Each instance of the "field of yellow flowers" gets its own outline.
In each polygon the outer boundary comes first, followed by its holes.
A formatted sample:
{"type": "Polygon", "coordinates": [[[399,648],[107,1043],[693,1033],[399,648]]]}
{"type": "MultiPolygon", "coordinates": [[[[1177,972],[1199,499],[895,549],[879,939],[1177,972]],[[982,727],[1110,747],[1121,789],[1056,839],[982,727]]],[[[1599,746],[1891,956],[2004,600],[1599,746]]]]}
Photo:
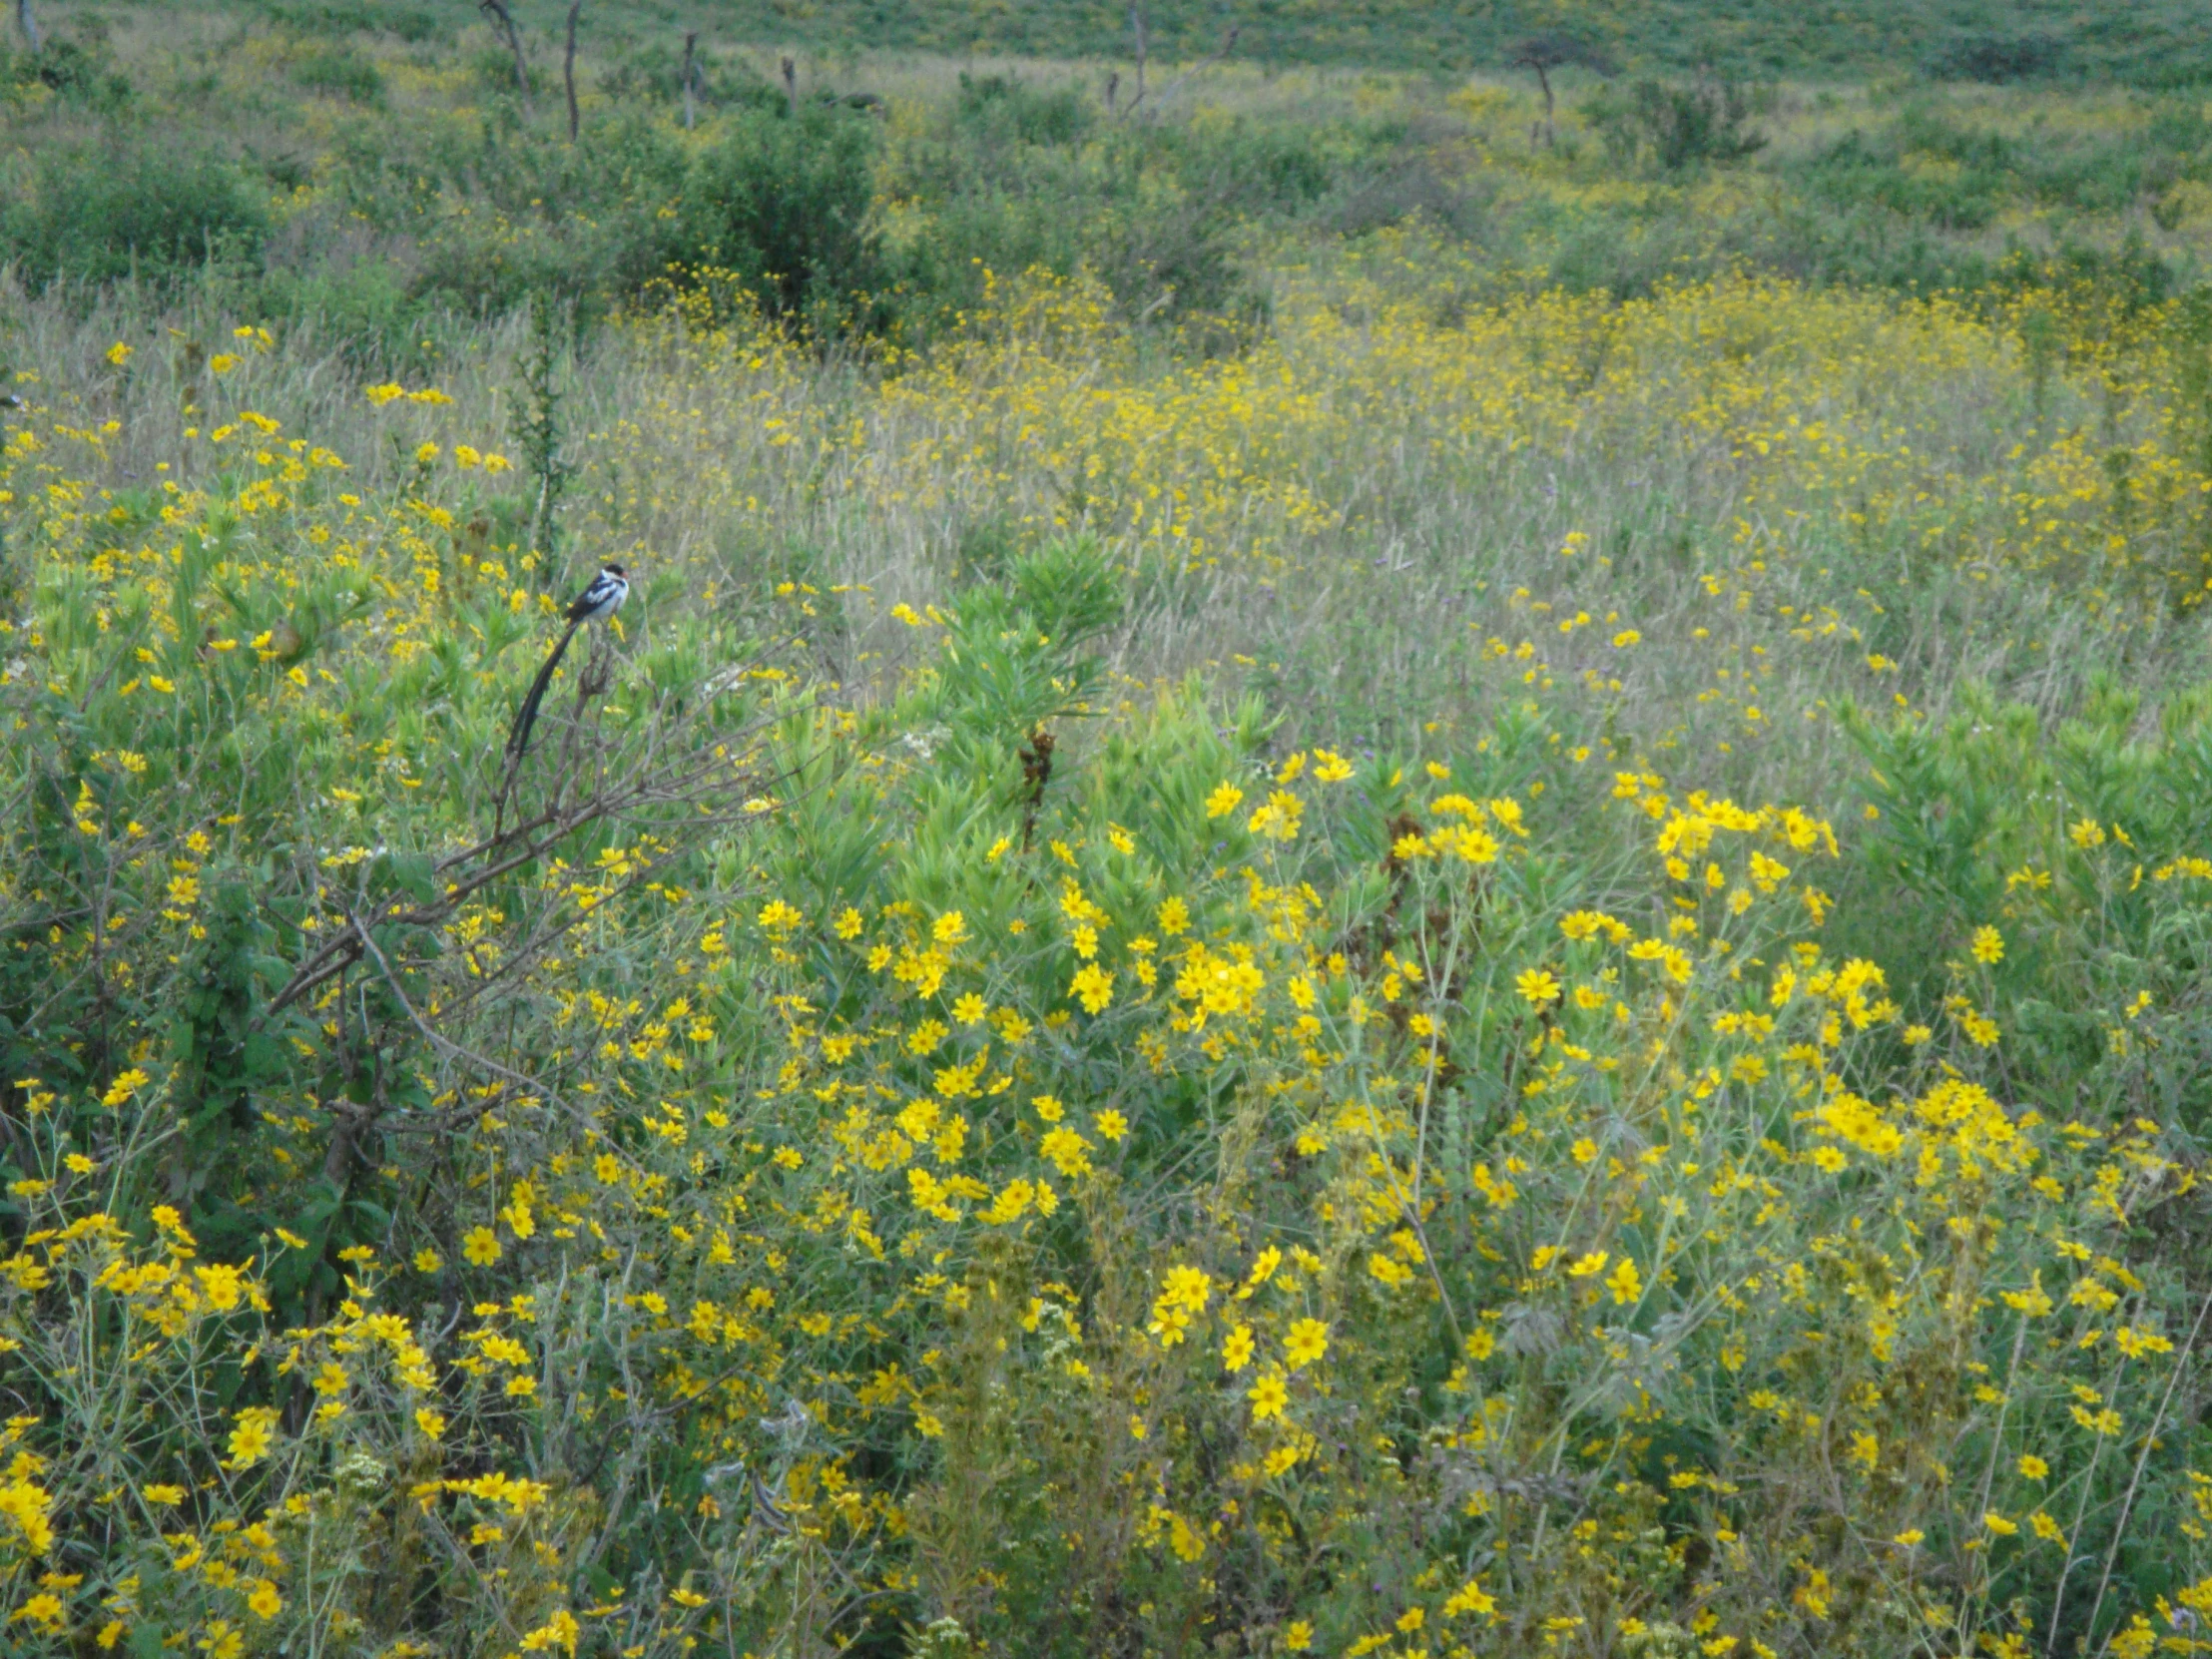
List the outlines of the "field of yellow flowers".
{"type": "Polygon", "coordinates": [[[163,309],[108,291],[10,292],[12,392],[0,462],[0,1640],[10,1651],[126,1655],[2115,1655],[2212,1651],[2212,1221],[2203,1178],[2212,1123],[2212,306],[2069,277],[1916,298],[1742,271],[1628,296],[1497,284],[1422,224],[1253,253],[1268,303],[1162,332],[1085,274],[978,270],[974,303],[926,342],[826,348],[711,285],[581,331],[551,309],[478,322],[433,370],[388,380],[206,289],[163,309]],[[526,760],[505,754],[509,716],[584,574],[611,558],[637,582],[620,622],[578,640],[526,760]]]}

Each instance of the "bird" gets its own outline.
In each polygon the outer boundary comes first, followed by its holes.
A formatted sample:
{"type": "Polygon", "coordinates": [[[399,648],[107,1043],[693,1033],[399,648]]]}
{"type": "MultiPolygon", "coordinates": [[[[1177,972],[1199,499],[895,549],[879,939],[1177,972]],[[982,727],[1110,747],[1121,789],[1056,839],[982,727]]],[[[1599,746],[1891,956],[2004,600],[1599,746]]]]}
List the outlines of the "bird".
{"type": "Polygon", "coordinates": [[[577,632],[587,623],[608,620],[621,608],[629,595],[630,583],[623,565],[611,562],[604,564],[592,581],[567,609],[567,627],[536,676],[514,719],[508,742],[508,751],[518,762],[525,753],[543,699],[555,670],[577,632]]]}

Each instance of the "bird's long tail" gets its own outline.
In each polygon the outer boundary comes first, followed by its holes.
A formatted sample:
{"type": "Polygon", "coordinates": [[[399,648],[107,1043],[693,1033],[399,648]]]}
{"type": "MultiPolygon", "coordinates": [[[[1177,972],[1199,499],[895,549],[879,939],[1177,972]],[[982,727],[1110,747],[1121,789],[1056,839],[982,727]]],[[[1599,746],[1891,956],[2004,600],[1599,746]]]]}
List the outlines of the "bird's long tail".
{"type": "Polygon", "coordinates": [[[519,761],[524,755],[544,697],[559,663],[581,624],[572,621],[539,671],[517,713],[511,729],[507,746],[509,754],[519,761]]]}

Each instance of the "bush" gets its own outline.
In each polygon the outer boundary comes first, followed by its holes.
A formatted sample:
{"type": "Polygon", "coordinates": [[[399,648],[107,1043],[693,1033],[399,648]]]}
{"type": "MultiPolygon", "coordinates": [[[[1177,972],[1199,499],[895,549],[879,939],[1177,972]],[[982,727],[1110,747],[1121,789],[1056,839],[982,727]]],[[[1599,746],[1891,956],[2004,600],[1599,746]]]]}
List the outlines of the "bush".
{"type": "Polygon", "coordinates": [[[38,83],[52,90],[65,104],[96,113],[115,114],[132,100],[134,90],[129,78],[113,67],[107,53],[59,38],[46,43],[38,53],[13,54],[9,63],[10,76],[19,85],[38,83]]]}
{"type": "Polygon", "coordinates": [[[1648,79],[1634,82],[1624,94],[1603,87],[1583,106],[1587,117],[1603,136],[1609,152],[1629,164],[1647,156],[1665,171],[1676,172],[1703,165],[1726,165],[1744,160],[1767,146],[1767,138],[1748,125],[1765,101],[1764,93],[1735,82],[1701,82],[1684,88],[1648,79]]]}
{"type": "Polygon", "coordinates": [[[634,279],[649,279],[670,265],[695,274],[724,273],[757,297],[772,316],[805,322],[826,333],[865,325],[882,314],[877,299],[887,285],[878,237],[870,225],[877,127],[866,115],[839,107],[808,104],[794,118],[749,110],[727,118],[718,142],[693,162],[680,187],[674,217],[652,243],[655,271],[633,271],[634,279]]]}
{"type": "Polygon", "coordinates": [[[450,35],[452,27],[426,6],[393,3],[389,0],[258,0],[272,19],[303,35],[327,35],[351,31],[387,33],[413,45],[450,35]]]}
{"type": "Polygon", "coordinates": [[[2048,77],[2061,71],[2066,55],[2066,43],[2057,36],[2039,33],[2008,35],[1985,33],[1960,33],[1941,43],[1927,61],[1926,72],[1931,79],[2001,84],[2048,77]]]}
{"type": "Polygon", "coordinates": [[[1066,86],[1045,90],[1034,89],[1015,77],[992,75],[976,78],[963,71],[959,79],[954,115],[959,126],[987,140],[1049,146],[1074,144],[1084,137],[1093,125],[1096,113],[1090,100],[1078,89],[1066,86]]]}
{"type": "MultiPolygon", "coordinates": [[[[680,45],[658,38],[634,49],[599,75],[599,91],[618,101],[647,95],[663,105],[680,107],[682,99],[682,53],[680,45]]],[[[693,66],[698,77],[698,116],[706,120],[721,112],[743,109],[770,112],[788,109],[787,93],[744,62],[724,62],[702,51],[693,66]]]]}
{"type": "Polygon", "coordinates": [[[257,314],[314,327],[319,337],[332,341],[361,371],[382,377],[423,371],[428,363],[422,344],[424,332],[441,310],[434,293],[417,292],[415,274],[389,261],[369,257],[349,266],[303,271],[274,270],[258,284],[257,314]]]}
{"type": "Polygon", "coordinates": [[[0,210],[0,243],[35,283],[61,279],[96,282],[131,276],[166,282],[202,266],[251,266],[258,258],[272,225],[268,206],[231,161],[205,152],[176,151],[160,143],[117,141],[101,148],[53,151],[36,159],[29,191],[0,210]]]}
{"type": "Polygon", "coordinates": [[[290,79],[307,90],[324,92],[362,104],[380,104],[384,93],[383,76],[374,62],[349,44],[331,43],[317,47],[291,65],[290,79]]]}

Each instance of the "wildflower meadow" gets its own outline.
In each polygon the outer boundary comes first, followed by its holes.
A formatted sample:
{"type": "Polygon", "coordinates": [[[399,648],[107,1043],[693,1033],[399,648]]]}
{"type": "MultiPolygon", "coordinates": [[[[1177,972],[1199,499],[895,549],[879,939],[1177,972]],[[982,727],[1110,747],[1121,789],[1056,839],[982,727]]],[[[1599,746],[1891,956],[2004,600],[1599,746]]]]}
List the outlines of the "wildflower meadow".
{"type": "Polygon", "coordinates": [[[1089,67],[768,56],[586,36],[567,114],[558,15],[428,25],[286,9],[40,8],[51,38],[8,59],[0,358],[0,1649],[135,1659],[1153,1655],[2131,1658],[2212,1651],[2212,110],[2202,86],[1776,86],[1743,95],[1744,140],[1674,160],[1621,85],[1497,70],[1469,81],[1197,62],[1172,103],[1107,110],[1089,67]],[[629,571],[628,605],[577,634],[524,757],[509,724],[574,595],[605,561],[629,571]]]}

